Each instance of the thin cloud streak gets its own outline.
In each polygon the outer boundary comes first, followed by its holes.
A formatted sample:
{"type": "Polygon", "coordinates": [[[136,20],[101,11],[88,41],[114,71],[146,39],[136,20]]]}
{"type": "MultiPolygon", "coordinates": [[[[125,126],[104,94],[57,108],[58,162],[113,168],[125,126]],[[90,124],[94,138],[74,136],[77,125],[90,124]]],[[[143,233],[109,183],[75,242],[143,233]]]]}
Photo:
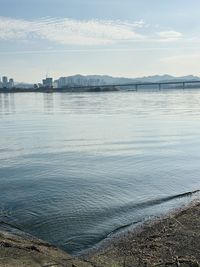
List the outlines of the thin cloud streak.
{"type": "MultiPolygon", "coordinates": [[[[0,51],[0,55],[10,55],[15,54],[13,55],[22,54],[42,54],[61,53],[78,53],[76,52],[85,53],[92,52],[92,53],[111,52],[118,52],[145,51],[150,51],[167,50],[171,51],[176,50],[180,50],[180,48],[178,47],[159,47],[155,48],[132,48],[110,49],[109,48],[103,49],[105,48],[99,49],[68,49],[50,50],[43,50],[17,51],[0,51]]],[[[185,50],[192,50],[198,49],[195,47],[181,47],[185,50]]]]}

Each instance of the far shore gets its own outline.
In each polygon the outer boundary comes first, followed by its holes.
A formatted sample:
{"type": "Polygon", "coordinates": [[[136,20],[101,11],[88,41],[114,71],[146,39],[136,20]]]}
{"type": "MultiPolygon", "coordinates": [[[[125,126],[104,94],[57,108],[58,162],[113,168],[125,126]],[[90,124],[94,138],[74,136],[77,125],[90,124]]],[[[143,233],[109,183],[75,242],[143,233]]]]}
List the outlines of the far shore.
{"type": "Polygon", "coordinates": [[[0,88],[0,93],[71,93],[98,92],[134,92],[146,90],[153,91],[151,90],[158,91],[181,90],[181,91],[193,89],[199,90],[200,88],[199,86],[193,85],[183,87],[178,85],[170,87],[164,87],[162,88],[158,87],[159,83],[152,84],[150,83],[148,84],[122,85],[116,85],[84,86],[65,87],[59,88],[50,88],[46,87],[30,88],[21,88],[15,87],[10,89],[8,88],[0,88]]]}
{"type": "Polygon", "coordinates": [[[43,87],[39,88],[14,88],[10,89],[4,88],[0,88],[0,93],[47,93],[64,92],[68,93],[75,92],[112,92],[119,91],[116,87],[112,86],[103,87],[99,86],[92,86],[90,87],[85,87],[59,88],[47,88],[43,87]]]}

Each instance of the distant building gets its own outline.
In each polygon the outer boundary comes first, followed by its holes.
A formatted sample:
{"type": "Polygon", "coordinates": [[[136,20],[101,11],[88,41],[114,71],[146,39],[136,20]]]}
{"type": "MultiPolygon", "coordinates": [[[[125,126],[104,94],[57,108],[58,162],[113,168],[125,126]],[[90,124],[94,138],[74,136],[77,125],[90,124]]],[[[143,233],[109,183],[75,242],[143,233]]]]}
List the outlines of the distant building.
{"type": "Polygon", "coordinates": [[[8,80],[7,76],[3,76],[2,79],[2,87],[4,88],[8,88],[8,80]]]}
{"type": "Polygon", "coordinates": [[[66,84],[66,78],[64,77],[60,77],[57,81],[57,86],[58,88],[62,88],[62,87],[66,86],[67,82],[66,84]]]}
{"type": "Polygon", "coordinates": [[[2,82],[0,78],[0,88],[5,88],[10,89],[14,87],[14,79],[12,78],[10,78],[8,82],[8,77],[7,76],[3,76],[2,78],[2,82]]]}
{"type": "Polygon", "coordinates": [[[56,79],[53,83],[53,88],[58,88],[58,81],[56,79]]]}
{"type": "Polygon", "coordinates": [[[42,82],[43,86],[43,87],[50,88],[54,87],[53,86],[53,78],[46,78],[45,80],[44,78],[42,82]]]}
{"type": "Polygon", "coordinates": [[[12,78],[10,78],[8,84],[8,88],[13,88],[14,86],[14,79],[12,78]]]}

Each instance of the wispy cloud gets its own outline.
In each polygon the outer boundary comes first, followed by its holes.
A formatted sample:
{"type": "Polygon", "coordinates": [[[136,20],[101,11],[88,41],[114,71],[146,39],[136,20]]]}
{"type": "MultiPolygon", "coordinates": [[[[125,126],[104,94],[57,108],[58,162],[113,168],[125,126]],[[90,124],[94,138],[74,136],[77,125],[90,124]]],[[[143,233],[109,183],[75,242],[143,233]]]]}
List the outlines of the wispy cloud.
{"type": "Polygon", "coordinates": [[[133,22],[134,23],[124,22],[119,20],[115,21],[109,20],[96,20],[80,21],[72,19],[64,18],[66,19],[44,18],[30,21],[28,20],[14,19],[10,18],[0,17],[0,40],[18,40],[43,39],[63,44],[88,45],[92,45],[111,44],[117,42],[129,40],[137,40],[143,38],[143,36],[137,32],[137,29],[145,27],[145,22],[141,20],[133,22]]]}
{"type": "Polygon", "coordinates": [[[183,37],[183,34],[180,32],[171,30],[169,31],[162,31],[157,33],[157,34],[160,38],[161,40],[166,41],[175,41],[183,37]]]}

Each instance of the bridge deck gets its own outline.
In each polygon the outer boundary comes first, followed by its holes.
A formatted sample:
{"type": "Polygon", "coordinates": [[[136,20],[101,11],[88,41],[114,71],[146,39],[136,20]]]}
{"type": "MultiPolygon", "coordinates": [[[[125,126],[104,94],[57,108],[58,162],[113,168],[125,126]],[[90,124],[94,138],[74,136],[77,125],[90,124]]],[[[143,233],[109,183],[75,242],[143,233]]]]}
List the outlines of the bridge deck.
{"type": "Polygon", "coordinates": [[[88,88],[95,88],[99,87],[103,88],[110,87],[127,87],[134,86],[132,87],[144,86],[148,86],[153,85],[157,86],[166,85],[172,85],[181,84],[185,86],[187,84],[200,84],[200,80],[192,80],[190,81],[178,81],[160,82],[150,82],[138,83],[120,84],[111,84],[103,85],[81,86],[70,86],[68,87],[75,88],[83,88],[81,89],[88,88]]]}

